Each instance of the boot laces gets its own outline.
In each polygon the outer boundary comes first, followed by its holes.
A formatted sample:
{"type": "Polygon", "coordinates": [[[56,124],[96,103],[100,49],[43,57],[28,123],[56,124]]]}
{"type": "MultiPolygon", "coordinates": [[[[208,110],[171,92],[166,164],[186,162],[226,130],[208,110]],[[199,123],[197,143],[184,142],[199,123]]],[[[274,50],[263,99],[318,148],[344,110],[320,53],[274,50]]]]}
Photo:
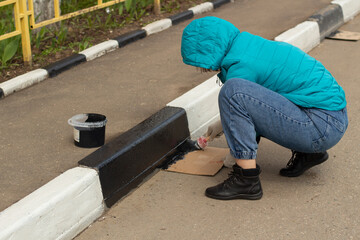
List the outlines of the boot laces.
{"type": "Polygon", "coordinates": [[[293,166],[296,162],[296,159],[299,157],[300,153],[293,150],[292,151],[292,156],[287,164],[287,166],[285,167],[289,168],[293,166]]]}
{"type": "Polygon", "coordinates": [[[228,186],[232,185],[236,182],[237,178],[237,173],[234,172],[236,171],[231,171],[228,175],[228,180],[227,178],[224,182],[224,186],[228,186]]]}

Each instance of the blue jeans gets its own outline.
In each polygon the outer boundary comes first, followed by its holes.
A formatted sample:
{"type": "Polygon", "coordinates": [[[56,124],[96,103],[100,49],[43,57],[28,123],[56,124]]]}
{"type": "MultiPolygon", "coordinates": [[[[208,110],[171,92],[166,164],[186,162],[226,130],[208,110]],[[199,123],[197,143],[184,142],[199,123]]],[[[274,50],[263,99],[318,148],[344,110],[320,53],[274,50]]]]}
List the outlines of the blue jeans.
{"type": "Polygon", "coordinates": [[[346,108],[339,111],[331,111],[314,108],[306,108],[300,107],[279,94],[260,85],[243,79],[229,79],[223,86],[219,95],[219,102],[220,114],[224,132],[232,156],[239,159],[256,159],[258,145],[256,141],[256,136],[259,135],[268,139],[286,148],[297,151],[307,153],[313,153],[326,151],[338,143],[344,134],[348,124],[347,113],[346,108]]]}

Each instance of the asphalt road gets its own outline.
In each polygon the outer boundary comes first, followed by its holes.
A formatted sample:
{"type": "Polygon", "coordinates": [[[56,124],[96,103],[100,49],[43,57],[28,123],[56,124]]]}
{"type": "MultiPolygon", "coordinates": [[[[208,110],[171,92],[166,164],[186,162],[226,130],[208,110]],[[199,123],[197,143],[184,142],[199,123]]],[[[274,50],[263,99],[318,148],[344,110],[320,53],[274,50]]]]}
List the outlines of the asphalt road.
{"type": "MultiPolygon", "coordinates": [[[[215,200],[204,197],[204,190],[224,180],[229,170],[225,168],[214,177],[205,177],[158,171],[140,187],[115,205],[102,217],[76,238],[76,240],[156,239],[267,239],[359,239],[360,231],[358,224],[360,220],[360,186],[360,164],[359,143],[360,123],[359,119],[360,107],[360,42],[325,40],[309,54],[321,61],[332,73],[345,90],[348,103],[349,127],[342,141],[329,151],[330,159],[322,165],[314,167],[298,178],[285,178],[278,175],[278,170],[286,164],[291,155],[290,151],[266,140],[262,140],[259,149],[258,162],[263,170],[261,177],[264,193],[263,199],[256,201],[238,200],[226,201],[215,200]]],[[[360,15],[341,28],[350,31],[360,31],[360,15]]],[[[229,6],[216,13],[217,16],[227,16],[233,7],[229,6]]],[[[226,147],[225,139],[220,139],[213,143],[215,146],[226,147]]]]}
{"type": "MultiPolygon", "coordinates": [[[[11,95],[0,101],[0,121],[2,125],[0,137],[0,166],[2,170],[0,177],[0,211],[29,194],[63,172],[76,166],[78,161],[95,150],[75,147],[73,143],[73,128],[67,124],[67,120],[76,114],[91,112],[107,115],[106,141],[109,141],[137,124],[159,110],[172,100],[209,78],[213,74],[202,74],[183,64],[180,55],[180,44],[182,31],[189,22],[188,20],[165,31],[148,37],[89,62],[84,63],[32,87],[11,95]]],[[[329,4],[331,0],[285,0],[237,0],[233,3],[224,5],[213,12],[199,16],[214,15],[231,21],[240,29],[271,39],[288,29],[305,20],[314,13],[329,4]]]]}

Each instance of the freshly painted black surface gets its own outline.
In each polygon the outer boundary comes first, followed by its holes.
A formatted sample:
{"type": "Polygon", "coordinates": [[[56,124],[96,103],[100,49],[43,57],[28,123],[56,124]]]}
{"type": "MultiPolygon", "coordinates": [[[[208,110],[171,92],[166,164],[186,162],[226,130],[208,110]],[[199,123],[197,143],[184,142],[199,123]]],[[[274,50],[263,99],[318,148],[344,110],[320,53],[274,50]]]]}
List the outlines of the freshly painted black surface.
{"type": "Polygon", "coordinates": [[[326,7],[310,17],[309,20],[318,22],[320,31],[320,37],[322,41],[326,36],[327,36],[334,32],[342,25],[343,25],[344,21],[342,9],[339,5],[335,4],[330,4],[330,5],[326,7]]]}
{"type": "Polygon", "coordinates": [[[138,40],[143,38],[147,36],[146,31],[142,29],[140,30],[136,30],[119,36],[113,39],[117,41],[118,41],[119,47],[119,48],[124,46],[130,43],[138,40]]]}
{"type": "Polygon", "coordinates": [[[0,87],[0,98],[3,98],[4,97],[4,93],[2,89],[0,87]]]}
{"type": "Polygon", "coordinates": [[[179,160],[183,159],[186,154],[193,151],[201,151],[202,149],[197,145],[197,141],[194,141],[190,139],[188,139],[185,141],[175,149],[173,153],[167,156],[167,159],[165,163],[159,167],[163,169],[168,169],[169,165],[170,166],[179,160]]]}
{"type": "Polygon", "coordinates": [[[217,8],[226,3],[228,3],[231,1],[229,0],[216,0],[212,2],[213,4],[214,9],[217,8]]]}
{"type": "Polygon", "coordinates": [[[78,164],[93,168],[98,170],[104,198],[106,203],[109,207],[135,187],[150,173],[157,167],[164,164],[167,155],[173,153],[175,149],[189,137],[189,132],[187,119],[185,110],[181,108],[171,107],[165,107],[147,119],[100,148],[80,161],[78,164]]]}
{"type": "Polygon", "coordinates": [[[172,25],[175,25],[185,20],[190,19],[194,16],[194,15],[193,11],[189,10],[182,12],[169,17],[171,19],[172,23],[172,25]]]}
{"type": "Polygon", "coordinates": [[[45,67],[49,75],[49,77],[53,77],[66,70],[79,64],[83,62],[86,62],[86,56],[82,54],[75,54],[73,55],[68,57],[64,59],[49,65],[45,67]]]}

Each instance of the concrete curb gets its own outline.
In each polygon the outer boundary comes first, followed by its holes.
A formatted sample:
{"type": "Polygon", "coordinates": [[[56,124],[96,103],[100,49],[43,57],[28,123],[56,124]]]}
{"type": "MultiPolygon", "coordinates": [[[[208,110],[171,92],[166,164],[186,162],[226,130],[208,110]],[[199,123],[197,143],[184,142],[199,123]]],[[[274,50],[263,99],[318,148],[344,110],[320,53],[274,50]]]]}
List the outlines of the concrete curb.
{"type": "Polygon", "coordinates": [[[64,59],[52,64],[48,65],[45,69],[48,73],[49,77],[53,77],[83,62],[86,62],[86,56],[82,54],[74,54],[64,59]]]}
{"type": "Polygon", "coordinates": [[[360,11],[360,1],[352,0],[335,0],[331,2],[333,3],[331,4],[336,4],[340,6],[342,10],[344,18],[344,22],[347,22],[356,16],[360,11]]]}
{"type": "Polygon", "coordinates": [[[187,120],[189,124],[190,138],[195,139],[199,137],[205,133],[208,125],[220,119],[220,115],[218,109],[218,102],[217,100],[219,92],[221,88],[217,83],[217,75],[214,76],[181,96],[171,102],[167,104],[167,106],[183,108],[186,112],[187,120]]]}
{"type": "Polygon", "coordinates": [[[108,40],[108,41],[101,43],[95,46],[89,48],[79,53],[85,55],[86,59],[86,61],[90,61],[94,59],[104,55],[109,52],[116,50],[118,47],[119,49],[119,45],[118,41],[114,40],[108,40]]]}
{"type": "Polygon", "coordinates": [[[59,176],[21,200],[0,213],[0,239],[71,239],[95,220],[103,214],[104,208],[99,178],[96,170],[77,167],[69,170],[59,176]]]}
{"type": "Polygon", "coordinates": [[[23,89],[33,85],[39,82],[44,80],[48,77],[48,73],[46,70],[42,69],[38,69],[33,71],[32,71],[18,77],[12,79],[0,84],[0,90],[3,94],[3,96],[6,96],[23,89]]]}
{"type": "MultiPolygon", "coordinates": [[[[49,239],[71,239],[105,212],[105,205],[112,206],[115,202],[137,186],[155,168],[167,161],[166,157],[175,151],[189,137],[195,138],[203,134],[210,123],[218,119],[219,113],[215,106],[220,88],[216,83],[216,75],[168,104],[162,109],[143,122],[123,134],[80,161],[79,164],[87,167],[77,167],[66,172],[0,213],[0,239],[44,239],[44,235],[49,239]],[[191,97],[195,94],[197,98],[191,97]],[[147,159],[143,158],[150,155],[147,159]]],[[[357,0],[337,0],[328,8],[319,12],[320,14],[277,36],[275,40],[291,43],[308,52],[322,41],[321,36],[325,35],[339,23],[332,21],[331,16],[339,20],[338,5],[342,10],[342,23],[354,17],[360,10],[360,5],[357,0]],[[326,13],[324,17],[320,13],[326,13]],[[322,28],[320,24],[325,24],[322,28]]],[[[155,29],[163,28],[155,25],[148,32],[144,29],[129,35],[123,38],[126,44],[133,39],[139,39],[155,29]]],[[[88,51],[70,59],[70,62],[76,63],[100,54],[92,50],[88,51]]],[[[18,87],[7,87],[7,84],[0,84],[0,90],[5,96],[18,87]]],[[[112,51],[113,42],[102,45],[100,52],[112,51]]],[[[204,8],[195,7],[193,13],[210,9],[208,4],[203,4],[204,8]]],[[[187,19],[189,12],[174,19],[187,19]]],[[[213,5],[214,7],[228,1],[217,1],[213,5]]],[[[43,77],[43,71],[39,70],[39,74],[43,77]]],[[[62,63],[66,69],[67,64],[62,63]]]]}
{"type": "Polygon", "coordinates": [[[330,5],[322,9],[310,17],[309,17],[307,21],[301,23],[276,37],[275,40],[280,41],[287,42],[294,45],[307,52],[319,44],[325,37],[329,35],[346,22],[350,20],[356,16],[360,11],[360,2],[356,0],[337,0],[332,2],[330,5]]]}
{"type": "Polygon", "coordinates": [[[344,21],[342,10],[340,6],[340,5],[335,4],[331,4],[310,17],[308,20],[312,21],[316,21],[319,26],[320,34],[320,40],[322,40],[327,36],[335,31],[341,26],[343,25],[344,21]]]}
{"type": "Polygon", "coordinates": [[[127,194],[131,190],[137,187],[142,180],[147,176],[156,168],[162,165],[167,161],[166,157],[174,152],[189,136],[188,124],[185,111],[181,108],[171,107],[165,107],[136,126],[121,135],[97,150],[80,161],[79,164],[88,167],[96,169],[99,174],[104,200],[107,206],[110,207],[127,194]]]}

